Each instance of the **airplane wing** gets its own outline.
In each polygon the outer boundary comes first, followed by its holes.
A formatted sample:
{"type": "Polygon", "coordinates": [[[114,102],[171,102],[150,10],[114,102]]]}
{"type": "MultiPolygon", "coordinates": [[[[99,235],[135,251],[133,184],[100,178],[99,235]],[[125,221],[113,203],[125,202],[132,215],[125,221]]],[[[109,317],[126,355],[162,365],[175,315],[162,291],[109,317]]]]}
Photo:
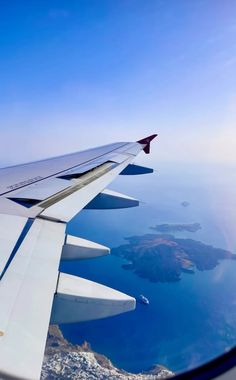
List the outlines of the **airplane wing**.
{"type": "Polygon", "coordinates": [[[135,308],[135,299],[108,287],[74,276],[59,272],[60,260],[79,260],[109,254],[109,248],[80,238],[66,234],[66,224],[84,208],[97,209],[132,207],[139,205],[137,200],[105,188],[120,174],[127,175],[150,173],[152,169],[130,164],[142,149],[146,153],[150,153],[150,143],[157,135],[153,135],[133,143],[120,142],[72,154],[31,163],[0,169],[0,306],[0,378],[31,379],[39,379],[40,375],[49,323],[69,323],[95,319],[118,314],[135,308]]]}

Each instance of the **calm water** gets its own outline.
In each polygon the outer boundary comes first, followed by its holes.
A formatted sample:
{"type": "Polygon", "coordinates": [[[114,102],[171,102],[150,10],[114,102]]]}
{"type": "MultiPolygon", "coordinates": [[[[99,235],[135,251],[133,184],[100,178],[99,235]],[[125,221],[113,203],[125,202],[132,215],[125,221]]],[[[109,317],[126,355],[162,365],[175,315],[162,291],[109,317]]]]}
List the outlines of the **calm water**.
{"type": "MultiPolygon", "coordinates": [[[[225,351],[236,344],[236,296],[235,292],[236,280],[236,261],[224,261],[212,271],[198,272],[194,275],[184,274],[180,283],[154,284],[120,268],[123,262],[120,258],[111,256],[77,263],[63,263],[62,270],[105,284],[136,297],[142,293],[150,299],[149,307],[138,304],[135,311],[107,319],[61,326],[65,337],[73,343],[80,343],[87,339],[93,349],[109,357],[116,366],[135,372],[146,369],[156,363],[164,365],[175,371],[181,371],[199,364],[225,351]]],[[[203,229],[194,234],[185,233],[178,236],[188,237],[236,252],[236,243],[234,235],[236,201],[234,197],[235,181],[234,171],[230,168],[222,168],[220,177],[218,167],[205,168],[180,166],[173,171],[172,165],[162,165],[159,173],[150,176],[134,177],[120,177],[110,188],[135,196],[144,202],[139,208],[113,211],[83,211],[69,225],[69,232],[113,247],[124,243],[124,237],[151,232],[148,227],[160,223],[183,223],[200,222],[203,229]],[[180,203],[186,199],[191,205],[185,209],[180,203]]]]}

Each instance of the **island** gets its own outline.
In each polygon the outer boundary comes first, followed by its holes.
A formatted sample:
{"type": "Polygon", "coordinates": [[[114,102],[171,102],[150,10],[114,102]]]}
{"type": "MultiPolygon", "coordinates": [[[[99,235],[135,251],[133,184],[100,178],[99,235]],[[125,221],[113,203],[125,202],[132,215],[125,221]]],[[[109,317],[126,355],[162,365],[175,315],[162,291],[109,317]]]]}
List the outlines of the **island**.
{"type": "Polygon", "coordinates": [[[142,236],[135,236],[126,238],[128,243],[112,249],[111,253],[126,260],[128,263],[123,265],[124,269],[133,271],[138,276],[147,279],[152,282],[173,282],[180,281],[182,273],[187,273],[194,274],[195,270],[203,271],[213,269],[219,264],[221,260],[228,259],[236,260],[236,255],[226,250],[214,247],[192,239],[177,238],[169,234],[146,234],[142,236]]]}
{"type": "Polygon", "coordinates": [[[107,357],[104,356],[93,351],[87,342],[81,345],[74,345],[70,343],[64,338],[60,328],[56,325],[51,325],[49,329],[43,365],[41,375],[41,380],[62,380],[66,379],[77,380],[81,379],[86,380],[108,379],[111,380],[156,380],[165,379],[173,376],[174,373],[162,366],[158,365],[153,366],[150,370],[137,374],[129,373],[121,369],[116,368],[107,357]]]}
{"type": "Polygon", "coordinates": [[[190,223],[188,224],[160,224],[153,227],[150,227],[150,229],[155,231],[159,233],[168,233],[187,232],[192,232],[192,233],[196,232],[201,229],[201,225],[198,223],[190,223]]]}

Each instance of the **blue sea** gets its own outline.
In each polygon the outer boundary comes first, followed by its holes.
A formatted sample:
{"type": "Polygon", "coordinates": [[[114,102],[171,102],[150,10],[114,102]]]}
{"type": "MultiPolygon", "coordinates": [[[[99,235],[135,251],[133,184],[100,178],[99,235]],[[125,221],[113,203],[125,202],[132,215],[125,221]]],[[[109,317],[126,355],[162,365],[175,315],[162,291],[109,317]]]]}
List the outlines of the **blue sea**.
{"type": "MultiPolygon", "coordinates": [[[[101,283],[136,297],[141,293],[148,297],[150,305],[137,304],[136,310],[119,316],[100,320],[61,326],[64,335],[70,342],[80,344],[85,340],[89,342],[93,350],[105,355],[118,367],[133,372],[145,370],[155,364],[161,364],[176,372],[180,372],[199,365],[224,352],[236,344],[236,261],[224,260],[213,270],[182,275],[181,281],[177,283],[151,283],[122,268],[123,260],[111,255],[106,257],[74,263],[70,262],[61,264],[61,270],[101,283]]],[[[236,224],[236,200],[235,191],[236,179],[234,167],[219,165],[189,165],[178,163],[160,163],[157,171],[151,175],[139,176],[120,176],[109,188],[128,194],[141,200],[140,207],[121,210],[84,210],[68,225],[69,233],[113,247],[125,244],[125,237],[150,233],[150,227],[162,223],[188,223],[199,222],[203,228],[195,233],[186,232],[176,235],[201,241],[216,247],[225,248],[236,253],[236,235],[234,231],[236,224]],[[181,204],[184,200],[189,202],[189,206],[184,208],[181,204]]]]}

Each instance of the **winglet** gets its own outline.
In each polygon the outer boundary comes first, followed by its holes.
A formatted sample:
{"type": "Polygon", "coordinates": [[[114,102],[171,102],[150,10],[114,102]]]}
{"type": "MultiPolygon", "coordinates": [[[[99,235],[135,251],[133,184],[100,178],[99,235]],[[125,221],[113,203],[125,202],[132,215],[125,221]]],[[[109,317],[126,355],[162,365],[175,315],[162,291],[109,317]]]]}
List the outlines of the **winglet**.
{"type": "Polygon", "coordinates": [[[152,140],[158,136],[157,134],[152,134],[154,135],[149,136],[138,141],[137,142],[145,146],[144,147],[143,149],[146,154],[149,154],[150,152],[150,144],[152,140]]]}

